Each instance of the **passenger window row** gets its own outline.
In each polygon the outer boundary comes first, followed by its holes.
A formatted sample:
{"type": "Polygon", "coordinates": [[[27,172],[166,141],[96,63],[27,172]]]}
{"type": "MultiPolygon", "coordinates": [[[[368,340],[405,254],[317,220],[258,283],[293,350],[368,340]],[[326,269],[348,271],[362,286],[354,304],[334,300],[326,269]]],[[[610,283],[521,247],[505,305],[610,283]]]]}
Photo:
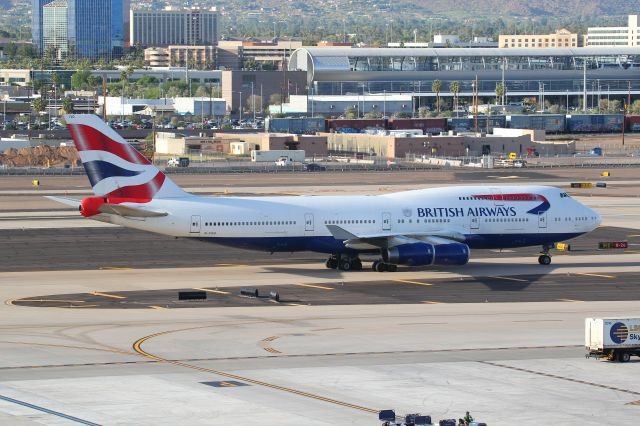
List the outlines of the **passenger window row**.
{"type": "Polygon", "coordinates": [[[205,227],[219,227],[242,226],[262,226],[285,225],[296,225],[298,221],[249,221],[245,222],[204,222],[205,227]]]}
{"type": "Polygon", "coordinates": [[[375,220],[367,219],[364,220],[360,219],[356,219],[358,220],[352,219],[354,220],[332,220],[324,221],[324,225],[331,224],[375,224],[376,222],[375,220]]]}
{"type": "Polygon", "coordinates": [[[529,218],[487,218],[486,217],[485,222],[495,223],[500,222],[529,222],[529,218]]]}

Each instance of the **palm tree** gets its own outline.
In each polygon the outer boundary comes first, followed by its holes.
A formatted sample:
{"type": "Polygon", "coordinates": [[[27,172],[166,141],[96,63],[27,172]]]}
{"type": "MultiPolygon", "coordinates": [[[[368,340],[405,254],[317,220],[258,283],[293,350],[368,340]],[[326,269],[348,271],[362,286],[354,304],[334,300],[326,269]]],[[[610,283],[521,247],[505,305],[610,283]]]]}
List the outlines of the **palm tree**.
{"type": "Polygon", "coordinates": [[[62,102],[62,110],[63,110],[65,114],[69,114],[73,113],[74,108],[74,104],[71,98],[67,97],[65,97],[62,102]]]}
{"type": "Polygon", "coordinates": [[[440,111],[440,94],[442,87],[442,82],[439,80],[434,80],[432,83],[432,92],[436,92],[437,102],[437,108],[438,114],[440,111]]]}
{"type": "Polygon", "coordinates": [[[506,90],[505,86],[501,83],[497,84],[496,87],[495,91],[496,97],[496,104],[498,103],[498,99],[502,99],[505,94],[506,90]]]}
{"type": "Polygon", "coordinates": [[[457,81],[452,81],[449,85],[449,89],[453,96],[454,100],[454,109],[456,110],[456,114],[457,114],[458,106],[458,95],[460,91],[460,83],[457,81]]]}

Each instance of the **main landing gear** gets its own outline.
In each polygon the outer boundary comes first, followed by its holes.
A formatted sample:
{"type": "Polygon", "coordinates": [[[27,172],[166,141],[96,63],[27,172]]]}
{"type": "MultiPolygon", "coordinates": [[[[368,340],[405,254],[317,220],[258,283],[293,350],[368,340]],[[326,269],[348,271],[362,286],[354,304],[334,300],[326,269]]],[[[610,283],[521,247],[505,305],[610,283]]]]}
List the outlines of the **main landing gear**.
{"type": "Polygon", "coordinates": [[[397,270],[397,265],[392,264],[388,264],[382,261],[374,261],[372,265],[372,269],[377,272],[396,272],[397,270]]]}
{"type": "Polygon", "coordinates": [[[553,249],[553,245],[545,245],[542,247],[542,251],[538,259],[539,264],[544,265],[550,265],[552,260],[549,251],[552,247],[553,249]]]}
{"type": "Polygon", "coordinates": [[[326,262],[326,267],[330,269],[336,269],[345,271],[356,270],[362,270],[362,264],[361,260],[357,257],[346,255],[332,255],[326,262]]]}

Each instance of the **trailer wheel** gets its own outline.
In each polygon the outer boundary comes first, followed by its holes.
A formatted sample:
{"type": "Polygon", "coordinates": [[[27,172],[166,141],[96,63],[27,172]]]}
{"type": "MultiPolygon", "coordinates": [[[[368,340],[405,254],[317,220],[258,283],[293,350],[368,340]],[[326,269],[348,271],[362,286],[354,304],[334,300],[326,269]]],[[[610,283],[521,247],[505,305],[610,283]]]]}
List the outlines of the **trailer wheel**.
{"type": "Polygon", "coordinates": [[[630,353],[623,351],[622,351],[618,353],[618,361],[623,363],[628,362],[630,361],[630,357],[631,357],[630,353]]]}

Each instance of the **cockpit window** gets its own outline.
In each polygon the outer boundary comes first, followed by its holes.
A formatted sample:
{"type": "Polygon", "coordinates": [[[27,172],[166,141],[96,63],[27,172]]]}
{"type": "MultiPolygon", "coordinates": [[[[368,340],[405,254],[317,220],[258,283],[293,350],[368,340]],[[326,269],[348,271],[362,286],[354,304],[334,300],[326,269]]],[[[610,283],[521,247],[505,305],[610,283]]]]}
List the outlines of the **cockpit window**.
{"type": "Polygon", "coordinates": [[[570,198],[570,195],[565,192],[561,193],[560,194],[560,198],[570,198]]]}

